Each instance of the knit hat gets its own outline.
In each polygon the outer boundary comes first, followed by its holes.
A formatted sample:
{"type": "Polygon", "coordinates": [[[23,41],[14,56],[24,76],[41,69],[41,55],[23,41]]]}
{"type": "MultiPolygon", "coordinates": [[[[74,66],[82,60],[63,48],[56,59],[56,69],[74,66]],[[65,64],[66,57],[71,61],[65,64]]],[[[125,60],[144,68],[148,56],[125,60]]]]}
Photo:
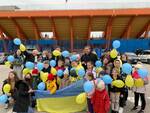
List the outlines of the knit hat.
{"type": "Polygon", "coordinates": [[[33,69],[32,71],[32,75],[38,75],[39,72],[38,69],[33,69]]]}
{"type": "Polygon", "coordinates": [[[105,89],[105,83],[101,80],[100,80],[97,85],[97,89],[99,89],[101,91],[105,89]]]}
{"type": "Polygon", "coordinates": [[[52,74],[48,74],[48,80],[54,80],[54,75],[52,74]]]}

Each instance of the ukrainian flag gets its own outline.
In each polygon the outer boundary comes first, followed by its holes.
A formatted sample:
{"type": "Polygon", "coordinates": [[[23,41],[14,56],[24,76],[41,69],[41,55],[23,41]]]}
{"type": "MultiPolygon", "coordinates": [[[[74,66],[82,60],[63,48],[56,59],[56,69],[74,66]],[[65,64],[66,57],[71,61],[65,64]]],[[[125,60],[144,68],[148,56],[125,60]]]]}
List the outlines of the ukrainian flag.
{"type": "Polygon", "coordinates": [[[76,101],[76,96],[81,93],[84,92],[83,87],[84,80],[81,80],[67,87],[57,91],[56,92],[55,94],[51,95],[49,91],[36,91],[35,96],[36,94],[37,104],[37,110],[39,111],[43,111],[51,113],[73,113],[85,110],[86,106],[86,103],[82,104],[77,104],[76,101]]]}

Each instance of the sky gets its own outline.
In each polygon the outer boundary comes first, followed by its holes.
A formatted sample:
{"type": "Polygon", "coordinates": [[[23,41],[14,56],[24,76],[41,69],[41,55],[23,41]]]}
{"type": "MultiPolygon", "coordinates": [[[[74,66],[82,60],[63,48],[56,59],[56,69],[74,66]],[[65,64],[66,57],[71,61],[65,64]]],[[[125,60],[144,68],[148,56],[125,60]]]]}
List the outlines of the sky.
{"type": "Polygon", "coordinates": [[[150,9],[150,0],[68,0],[67,4],[66,1],[67,0],[0,0],[0,6],[4,6],[15,5],[21,8],[22,9],[54,9],[84,9],[88,8],[92,9],[96,8],[96,9],[100,8],[104,9],[105,8],[124,8],[129,7],[133,8],[140,7],[149,7],[150,9]]]}

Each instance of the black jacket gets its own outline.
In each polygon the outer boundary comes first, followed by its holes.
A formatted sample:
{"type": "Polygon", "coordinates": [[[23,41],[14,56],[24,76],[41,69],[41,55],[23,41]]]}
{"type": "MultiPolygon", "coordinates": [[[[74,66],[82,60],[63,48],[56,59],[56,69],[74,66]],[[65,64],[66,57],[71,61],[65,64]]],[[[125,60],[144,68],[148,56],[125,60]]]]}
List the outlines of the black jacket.
{"type": "MultiPolygon", "coordinates": [[[[121,92],[122,90],[122,88],[119,88],[115,86],[112,86],[110,83],[108,86],[109,92],[121,92]]],[[[121,77],[117,77],[116,81],[117,80],[122,80],[122,78],[121,77]]],[[[114,81],[114,80],[113,79],[113,81],[114,81]]]]}
{"type": "Polygon", "coordinates": [[[29,91],[29,87],[25,81],[21,80],[20,80],[15,84],[16,90],[14,94],[14,96],[15,104],[14,102],[13,112],[27,112],[28,110],[29,105],[30,107],[30,94],[27,92],[29,91]]]}
{"type": "Polygon", "coordinates": [[[51,68],[50,65],[47,69],[45,68],[42,69],[43,73],[44,72],[50,73],[51,72],[51,68]]]}
{"type": "MultiPolygon", "coordinates": [[[[33,54],[26,51],[22,53],[26,56],[25,57],[24,63],[26,63],[28,61],[33,62],[34,64],[35,60],[35,56],[33,56],[33,54]]],[[[37,56],[38,58],[40,57],[38,56],[37,56]]]]}
{"type": "Polygon", "coordinates": [[[82,55],[81,60],[83,62],[87,63],[88,61],[92,61],[95,65],[95,63],[98,59],[96,54],[92,53],[88,54],[86,54],[82,55]]]}

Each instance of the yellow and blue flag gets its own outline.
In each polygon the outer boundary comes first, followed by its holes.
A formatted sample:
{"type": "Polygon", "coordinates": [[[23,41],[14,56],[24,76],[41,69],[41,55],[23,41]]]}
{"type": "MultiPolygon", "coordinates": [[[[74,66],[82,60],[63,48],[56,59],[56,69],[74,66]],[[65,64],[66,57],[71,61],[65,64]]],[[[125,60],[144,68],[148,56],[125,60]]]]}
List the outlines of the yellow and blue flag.
{"type": "Polygon", "coordinates": [[[80,80],[75,83],[70,85],[65,88],[58,90],[57,90],[55,94],[51,95],[49,91],[36,91],[35,96],[37,100],[37,110],[40,111],[44,111],[50,113],[73,113],[77,112],[82,111],[86,108],[86,103],[82,104],[77,104],[76,101],[76,96],[81,93],[84,92],[83,87],[84,80],[80,80]]]}

